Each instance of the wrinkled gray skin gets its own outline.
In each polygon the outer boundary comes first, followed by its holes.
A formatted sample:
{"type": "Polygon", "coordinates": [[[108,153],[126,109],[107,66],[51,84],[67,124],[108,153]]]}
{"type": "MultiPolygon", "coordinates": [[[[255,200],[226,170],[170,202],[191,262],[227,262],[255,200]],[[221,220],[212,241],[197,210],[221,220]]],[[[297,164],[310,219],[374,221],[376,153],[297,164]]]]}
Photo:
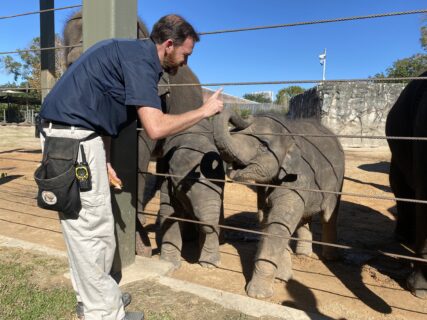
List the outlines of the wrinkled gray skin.
{"type": "MultiPolygon", "coordinates": [[[[268,134],[295,133],[318,134],[331,134],[331,132],[319,123],[311,120],[290,120],[274,115],[263,115],[255,116],[246,121],[229,111],[225,111],[214,118],[214,139],[222,158],[233,165],[233,169],[229,172],[230,177],[235,180],[309,189],[337,191],[341,191],[344,172],[344,154],[341,146],[336,138],[314,137],[294,137],[268,134]],[[229,134],[229,119],[234,126],[234,134],[229,134]]],[[[336,225],[339,203],[339,196],[332,194],[292,190],[285,188],[262,187],[258,191],[258,204],[264,212],[264,232],[271,234],[288,237],[296,231],[298,237],[311,240],[311,234],[308,223],[314,214],[320,213],[323,227],[322,234],[322,241],[336,243],[336,225]]],[[[273,279],[289,280],[292,275],[288,240],[279,237],[263,236],[258,246],[252,278],[246,287],[247,295],[257,298],[266,298],[273,295],[273,279]]],[[[311,254],[311,244],[301,242],[297,245],[296,252],[302,254],[311,254]]],[[[328,259],[336,259],[336,251],[329,247],[323,246],[323,256],[328,259]]]]}
{"type": "MultiPolygon", "coordinates": [[[[180,222],[172,220],[165,220],[169,216],[191,219],[195,218],[201,222],[209,224],[218,224],[223,212],[222,206],[224,183],[207,181],[199,178],[210,178],[224,180],[225,176],[223,163],[213,141],[212,133],[213,129],[210,121],[205,119],[189,129],[179,134],[166,138],[162,150],[163,157],[161,166],[164,172],[173,175],[163,181],[160,197],[161,203],[159,214],[160,234],[162,240],[161,251],[161,259],[172,262],[176,268],[180,267],[182,240],[181,233],[184,229],[180,222]]],[[[163,100],[166,106],[166,112],[176,114],[197,108],[203,104],[202,90],[200,86],[189,86],[177,87],[171,86],[165,95],[163,100]]],[[[205,225],[199,225],[201,250],[199,262],[202,266],[210,268],[218,266],[220,261],[219,250],[219,229],[205,225]]],[[[170,84],[189,83],[199,83],[198,79],[187,66],[183,66],[175,76],[169,76],[170,84]]]]}
{"type": "MultiPolygon", "coordinates": [[[[427,142],[423,141],[393,140],[387,140],[392,154],[389,175],[390,185],[396,197],[423,200],[427,200],[427,142]]],[[[427,137],[427,80],[414,80],[407,85],[388,114],[386,122],[386,136],[421,137],[427,137]]],[[[398,239],[410,245],[414,245],[416,253],[419,258],[427,259],[427,208],[425,204],[396,201],[397,217],[395,234],[398,239]]],[[[407,287],[416,297],[427,299],[427,262],[414,262],[413,272],[407,280],[407,287]]],[[[427,71],[420,76],[427,77],[427,71]]]]}
{"type": "MultiPolygon", "coordinates": [[[[180,264],[182,237],[180,223],[165,219],[169,216],[195,218],[200,221],[211,224],[218,224],[223,214],[222,204],[224,183],[214,183],[207,181],[186,180],[182,178],[175,177],[165,179],[161,188],[161,204],[159,214],[161,246],[161,258],[170,261],[178,268],[180,264]]],[[[207,120],[203,120],[185,132],[165,139],[164,144],[149,139],[144,130],[138,132],[138,168],[139,172],[147,171],[148,165],[153,155],[158,158],[164,157],[159,162],[164,173],[169,173],[179,176],[224,179],[224,168],[218,152],[214,144],[212,134],[196,132],[213,132],[211,123],[207,120]]],[[[201,87],[164,87],[159,87],[159,94],[162,99],[163,111],[173,114],[177,114],[198,108],[203,104],[201,87]]],[[[207,226],[200,226],[200,235],[201,252],[199,260],[201,265],[207,267],[217,266],[220,262],[218,237],[219,229],[207,226]]],[[[69,19],[64,30],[64,45],[74,45],[82,42],[82,25],[81,12],[78,12],[69,19]]],[[[200,83],[189,67],[184,66],[178,69],[177,74],[173,76],[165,74],[159,84],[176,83],[200,83]]],[[[148,199],[143,199],[146,181],[146,175],[139,173],[138,178],[138,212],[143,212],[143,208],[148,199]]],[[[75,61],[82,53],[82,47],[66,49],[65,56],[67,67],[75,61]]],[[[147,38],[149,34],[144,24],[138,18],[138,38],[147,38]]]]}

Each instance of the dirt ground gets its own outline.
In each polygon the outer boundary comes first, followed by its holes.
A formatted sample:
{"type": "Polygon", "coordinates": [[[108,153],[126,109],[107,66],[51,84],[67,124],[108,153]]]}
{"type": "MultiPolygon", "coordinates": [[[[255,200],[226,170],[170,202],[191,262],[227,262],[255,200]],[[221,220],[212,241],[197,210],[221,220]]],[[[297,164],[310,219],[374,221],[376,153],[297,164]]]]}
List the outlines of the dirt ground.
{"type": "MultiPolygon", "coordinates": [[[[275,295],[267,301],[320,314],[335,319],[425,319],[427,315],[427,302],[413,296],[404,289],[406,277],[410,269],[408,260],[386,257],[380,252],[389,252],[407,255],[412,253],[393,239],[395,202],[388,200],[380,200],[343,195],[338,225],[339,243],[363,250],[341,250],[341,259],[336,262],[325,262],[320,259],[320,247],[315,245],[313,257],[293,256],[293,279],[286,283],[277,282],[274,287],[275,295]]],[[[32,175],[41,157],[39,141],[34,136],[34,127],[0,126],[0,174],[7,174],[0,182],[0,234],[63,250],[64,246],[59,223],[55,213],[39,209],[35,200],[36,187],[32,175]]],[[[252,262],[258,240],[258,236],[225,231],[225,243],[220,247],[222,260],[221,267],[213,270],[202,269],[196,262],[195,247],[186,243],[182,267],[170,276],[175,278],[185,280],[223,290],[244,295],[244,288],[251,276],[252,262]]],[[[346,149],[346,168],[344,192],[392,197],[388,182],[388,168],[390,155],[387,148],[346,149]]],[[[239,227],[257,229],[255,193],[246,187],[228,183],[225,192],[225,224],[239,227]]],[[[154,232],[155,215],[160,201],[156,195],[147,205],[147,228],[153,248],[154,259],[158,258],[154,232]]],[[[320,222],[314,221],[314,240],[320,240],[320,222]]]]}

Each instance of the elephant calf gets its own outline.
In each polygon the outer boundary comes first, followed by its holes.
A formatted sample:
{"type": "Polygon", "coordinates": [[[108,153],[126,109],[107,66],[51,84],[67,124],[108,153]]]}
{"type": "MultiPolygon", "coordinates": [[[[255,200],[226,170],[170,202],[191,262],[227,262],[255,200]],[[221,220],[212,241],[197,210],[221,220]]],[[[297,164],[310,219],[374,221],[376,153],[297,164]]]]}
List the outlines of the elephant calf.
{"type": "MultiPolygon", "coordinates": [[[[289,240],[282,238],[291,236],[296,229],[300,237],[311,240],[311,234],[304,224],[316,213],[321,214],[323,228],[322,241],[333,243],[336,241],[336,223],[340,197],[336,194],[297,190],[292,190],[292,188],[338,191],[342,188],[344,169],[344,154],[338,139],[334,137],[302,137],[281,135],[290,133],[297,134],[328,135],[332,133],[318,122],[310,120],[288,120],[283,117],[265,114],[252,117],[249,121],[245,121],[230,111],[226,111],[216,116],[214,122],[214,139],[222,158],[234,166],[229,174],[232,179],[239,181],[250,181],[281,186],[281,187],[258,188],[259,205],[266,210],[265,227],[264,232],[283,237],[263,236],[258,246],[252,278],[246,289],[248,296],[259,298],[266,298],[273,295],[273,282],[276,277],[286,281],[292,276],[290,254],[287,249],[289,240]],[[230,120],[235,128],[231,135],[228,126],[230,120]]],[[[311,253],[311,244],[300,242],[296,253],[311,253]]],[[[330,259],[335,258],[335,252],[331,247],[323,246],[323,256],[330,259]]]]}
{"type": "MultiPolygon", "coordinates": [[[[197,220],[204,223],[198,226],[201,248],[199,262],[202,266],[210,268],[218,266],[220,262],[219,247],[219,229],[210,225],[217,225],[223,213],[223,205],[222,207],[224,183],[205,180],[202,178],[208,178],[224,180],[225,176],[223,164],[213,140],[212,129],[212,123],[207,120],[203,120],[184,132],[166,138],[163,147],[161,165],[163,172],[172,175],[163,181],[161,188],[159,217],[161,246],[161,259],[172,262],[176,268],[180,266],[182,239],[189,236],[184,233],[193,230],[183,228],[183,224],[167,217],[177,217],[197,220]]],[[[171,86],[163,96],[166,110],[170,113],[179,113],[193,109],[203,104],[202,88],[198,86],[171,86]]],[[[180,68],[176,75],[169,75],[169,84],[200,83],[189,67],[185,66],[180,68]]]]}

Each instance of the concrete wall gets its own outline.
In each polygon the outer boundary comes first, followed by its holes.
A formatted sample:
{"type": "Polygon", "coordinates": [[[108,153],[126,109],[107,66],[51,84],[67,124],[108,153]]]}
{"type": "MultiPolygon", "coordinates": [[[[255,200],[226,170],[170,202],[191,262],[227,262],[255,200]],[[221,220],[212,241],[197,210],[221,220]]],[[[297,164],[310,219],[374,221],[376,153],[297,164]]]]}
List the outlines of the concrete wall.
{"type": "MultiPolygon", "coordinates": [[[[349,82],[347,83],[329,83],[321,84],[291,99],[289,115],[292,118],[299,118],[314,117],[321,119],[322,123],[332,130],[335,134],[356,135],[385,135],[385,123],[388,112],[405,86],[406,84],[384,83],[349,82]]],[[[387,145],[386,140],[353,138],[340,138],[341,142],[344,146],[361,147],[370,147],[387,145]]]]}

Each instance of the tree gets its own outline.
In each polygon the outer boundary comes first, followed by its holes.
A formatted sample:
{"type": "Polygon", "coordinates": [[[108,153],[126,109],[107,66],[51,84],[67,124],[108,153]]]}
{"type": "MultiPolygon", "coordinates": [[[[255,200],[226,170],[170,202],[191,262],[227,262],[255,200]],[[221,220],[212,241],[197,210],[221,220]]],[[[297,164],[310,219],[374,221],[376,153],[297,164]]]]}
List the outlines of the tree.
{"type": "Polygon", "coordinates": [[[427,50],[427,16],[426,16],[423,21],[423,25],[424,24],[421,28],[421,37],[420,39],[421,45],[426,52],[427,50]]]}
{"type": "MultiPolygon", "coordinates": [[[[412,56],[407,58],[396,60],[391,67],[387,68],[385,72],[378,73],[373,77],[378,78],[383,78],[406,77],[414,77],[418,76],[427,70],[427,54],[416,54],[412,56]]],[[[427,52],[427,18],[424,20],[423,25],[420,30],[421,35],[420,42],[423,49],[427,52]]]]}
{"type": "MultiPolygon", "coordinates": [[[[15,84],[19,87],[25,88],[27,86],[31,88],[41,88],[40,55],[40,51],[37,51],[40,47],[40,38],[36,37],[31,42],[28,47],[22,50],[35,50],[35,51],[22,51],[18,53],[19,58],[17,59],[10,55],[8,55],[0,59],[0,64],[5,71],[14,76],[14,81],[19,83],[15,84]]],[[[56,75],[58,79],[63,73],[65,69],[63,55],[63,50],[55,50],[55,55],[56,75]]],[[[56,34],[55,46],[62,46],[62,39],[56,34]]],[[[32,95],[36,96],[40,96],[41,91],[38,89],[32,91],[32,95]]]]}
{"type": "Polygon", "coordinates": [[[382,78],[405,77],[414,77],[418,76],[422,73],[427,70],[427,54],[415,54],[413,56],[395,61],[392,66],[386,69],[385,73],[379,73],[375,75],[375,78],[382,78]]]}
{"type": "Polygon", "coordinates": [[[304,92],[306,90],[305,89],[299,86],[289,86],[279,90],[276,96],[275,104],[283,105],[287,105],[290,99],[295,96],[304,92]]]}
{"type": "Polygon", "coordinates": [[[272,102],[271,99],[264,94],[262,93],[247,93],[249,94],[244,94],[243,97],[245,99],[260,103],[270,103],[272,102]]]}

